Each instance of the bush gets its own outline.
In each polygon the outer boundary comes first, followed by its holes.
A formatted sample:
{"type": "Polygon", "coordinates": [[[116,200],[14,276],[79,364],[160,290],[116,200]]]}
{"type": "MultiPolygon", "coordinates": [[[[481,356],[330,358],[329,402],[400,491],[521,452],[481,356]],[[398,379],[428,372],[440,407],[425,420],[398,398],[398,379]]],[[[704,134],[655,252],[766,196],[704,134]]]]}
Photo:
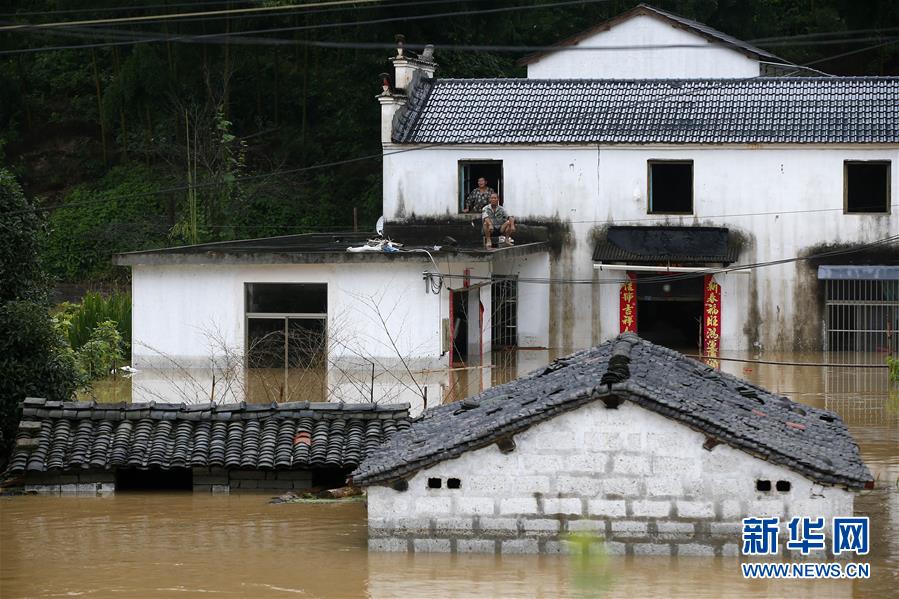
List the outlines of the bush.
{"type": "Polygon", "coordinates": [[[80,304],[63,303],[56,315],[59,327],[67,339],[70,346],[77,351],[90,341],[97,327],[106,321],[112,321],[123,343],[123,351],[130,351],[131,333],[131,298],[127,293],[115,292],[107,296],[89,291],[83,298],[80,304]]]}
{"type": "Polygon", "coordinates": [[[2,470],[13,443],[20,416],[19,405],[26,396],[37,396],[60,400],[69,400],[80,381],[73,353],[54,325],[46,306],[46,280],[38,262],[38,241],[42,226],[40,215],[25,197],[15,179],[8,171],[0,169],[0,394],[0,470],[2,470]]]}
{"type": "Polygon", "coordinates": [[[164,245],[169,228],[165,214],[164,196],[151,193],[164,187],[164,180],[154,171],[145,167],[133,166],[114,168],[100,182],[77,186],[51,215],[44,257],[47,268],[52,276],[66,281],[107,280],[117,278],[111,257],[118,252],[153,248],[164,245]]]}
{"type": "Polygon", "coordinates": [[[122,337],[116,328],[116,322],[107,320],[100,323],[94,329],[88,341],[83,344],[75,353],[78,367],[83,374],[85,380],[89,381],[104,377],[124,359],[122,337]]]}

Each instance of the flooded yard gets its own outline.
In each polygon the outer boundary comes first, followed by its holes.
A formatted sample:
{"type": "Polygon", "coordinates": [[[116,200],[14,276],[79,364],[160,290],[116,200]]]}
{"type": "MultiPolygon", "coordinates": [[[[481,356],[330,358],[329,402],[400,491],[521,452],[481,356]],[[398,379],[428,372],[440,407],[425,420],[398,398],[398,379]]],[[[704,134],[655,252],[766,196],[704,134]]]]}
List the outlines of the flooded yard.
{"type": "MultiPolygon", "coordinates": [[[[526,596],[689,597],[787,596],[796,597],[890,597],[899,589],[899,389],[889,387],[884,369],[784,366],[722,361],[721,368],[800,402],[837,411],[850,428],[877,482],[876,489],[859,494],[855,512],[871,517],[871,579],[866,581],[744,581],[735,558],[677,558],[611,557],[583,563],[565,556],[517,556],[368,553],[364,503],[268,505],[268,495],[248,494],[224,496],[184,493],[122,493],[106,498],[60,497],[0,497],[0,597],[183,597],[187,596],[260,597],[526,596]]],[[[469,395],[543,365],[556,355],[545,351],[522,351],[493,355],[495,365],[420,375],[418,383],[434,389],[430,397],[445,401],[469,395]]],[[[825,362],[823,354],[764,355],[766,361],[825,362]]],[[[131,398],[128,379],[118,379],[113,401],[131,398]]]]}

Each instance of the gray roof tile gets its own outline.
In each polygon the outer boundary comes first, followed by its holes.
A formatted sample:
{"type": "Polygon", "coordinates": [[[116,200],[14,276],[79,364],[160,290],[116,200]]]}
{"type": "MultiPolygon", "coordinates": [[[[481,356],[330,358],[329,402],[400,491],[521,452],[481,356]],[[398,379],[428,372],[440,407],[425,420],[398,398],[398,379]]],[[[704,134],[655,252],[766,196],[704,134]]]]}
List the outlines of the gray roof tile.
{"type": "Polygon", "coordinates": [[[610,144],[666,143],[683,144],[763,143],[899,143],[899,77],[824,78],[781,78],[666,80],[425,79],[416,87],[394,130],[394,141],[401,143],[444,144],[488,143],[527,144],[605,143],[610,144]]]}
{"type": "Polygon", "coordinates": [[[380,484],[409,477],[419,470],[489,444],[595,400],[626,400],[684,424],[717,441],[788,468],[818,482],[861,489],[873,479],[860,457],[858,448],[844,423],[835,413],[797,403],[663,347],[649,343],[630,333],[612,341],[558,360],[542,370],[506,384],[489,389],[478,396],[429,410],[407,430],[399,432],[367,458],[351,476],[357,484],[380,484]]]}
{"type": "Polygon", "coordinates": [[[408,404],[382,405],[325,403],[202,405],[165,404],[125,404],[115,405],[80,402],[64,403],[30,399],[22,403],[32,410],[19,425],[16,446],[7,472],[13,474],[29,471],[67,470],[77,468],[159,467],[164,469],[193,466],[224,466],[228,468],[285,468],[354,467],[383,441],[409,426],[408,404]],[[308,417],[297,417],[295,408],[310,408],[308,417]]]}

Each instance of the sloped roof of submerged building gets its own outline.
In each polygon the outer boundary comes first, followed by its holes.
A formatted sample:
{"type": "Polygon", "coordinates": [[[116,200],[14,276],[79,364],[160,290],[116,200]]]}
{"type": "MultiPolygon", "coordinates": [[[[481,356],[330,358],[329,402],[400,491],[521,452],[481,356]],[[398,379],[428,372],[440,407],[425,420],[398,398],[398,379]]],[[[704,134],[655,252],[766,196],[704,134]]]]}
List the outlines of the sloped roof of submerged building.
{"type": "Polygon", "coordinates": [[[355,483],[367,485],[385,483],[406,478],[426,467],[488,445],[592,401],[604,401],[610,406],[626,400],[701,432],[716,443],[722,443],[797,472],[820,483],[862,488],[873,480],[847,427],[836,413],[797,403],[629,333],[617,339],[557,360],[544,369],[462,401],[433,408],[367,458],[351,476],[355,483]]]}

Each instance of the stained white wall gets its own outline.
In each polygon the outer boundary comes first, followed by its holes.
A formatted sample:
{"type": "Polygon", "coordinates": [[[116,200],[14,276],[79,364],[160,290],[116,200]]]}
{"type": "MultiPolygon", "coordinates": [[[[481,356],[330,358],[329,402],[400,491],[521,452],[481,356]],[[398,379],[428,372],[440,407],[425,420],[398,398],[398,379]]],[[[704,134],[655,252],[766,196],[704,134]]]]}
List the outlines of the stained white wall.
{"type": "Polygon", "coordinates": [[[132,270],[133,314],[133,359],[136,366],[153,365],[164,366],[169,358],[185,365],[207,366],[210,356],[220,353],[222,344],[243,352],[245,344],[244,284],[249,282],[328,283],[328,329],[332,356],[351,358],[358,355],[396,361],[397,355],[371,302],[376,302],[401,355],[415,357],[425,364],[441,359],[440,319],[448,314],[446,297],[425,293],[422,272],[428,264],[396,261],[390,263],[302,265],[206,265],[134,266],[132,270]],[[221,341],[210,343],[209,333],[214,333],[221,341]]]}
{"type": "Polygon", "coordinates": [[[494,444],[423,469],[408,479],[408,489],[401,492],[379,484],[368,488],[369,548],[381,550],[536,553],[561,551],[560,536],[570,532],[591,532],[607,538],[606,546],[612,553],[624,553],[626,544],[637,554],[670,554],[678,546],[678,555],[737,555],[742,518],[752,516],[806,516],[831,518],[853,514],[853,494],[841,488],[823,486],[794,471],[721,444],[710,451],[703,448],[705,435],[627,401],[611,411],[598,401],[538,424],[514,437],[516,450],[503,455],[494,444]],[[789,492],[757,492],[755,480],[786,481],[792,486],[789,492]],[[441,489],[428,488],[429,477],[443,479],[441,489]],[[446,479],[459,478],[461,489],[446,488],[446,479]]]}
{"type": "MultiPolygon", "coordinates": [[[[547,310],[528,313],[527,318],[542,320],[534,328],[546,331],[551,347],[581,347],[602,341],[618,334],[617,275],[593,272],[591,235],[605,225],[652,224],[724,226],[744,235],[748,242],[738,265],[794,257],[824,244],[859,244],[899,234],[899,219],[896,215],[899,150],[896,146],[741,146],[473,146],[426,148],[390,155],[391,147],[384,148],[384,213],[389,220],[455,215],[458,195],[458,164],[460,160],[483,159],[503,160],[506,209],[520,221],[539,223],[554,220],[567,224],[572,232],[561,254],[550,261],[549,272],[553,278],[611,280],[612,285],[550,285],[547,310]],[[647,161],[655,158],[694,161],[694,216],[655,217],[647,214],[647,161]],[[891,160],[891,215],[844,215],[844,160],[891,160]]],[[[813,300],[817,287],[814,272],[802,262],[758,269],[751,275],[728,275],[717,279],[723,288],[722,349],[747,349],[757,342],[767,349],[809,349],[822,325],[813,300]]]]}
{"type": "Polygon", "coordinates": [[[701,48],[669,48],[638,50],[568,50],[564,49],[547,55],[528,66],[527,77],[537,79],[570,78],[604,79],[685,78],[739,78],[760,76],[760,64],[739,51],[714,45],[701,36],[675,27],[657,18],[639,15],[585,39],[575,46],[579,48],[618,46],[679,45],[701,45],[701,48]]]}

